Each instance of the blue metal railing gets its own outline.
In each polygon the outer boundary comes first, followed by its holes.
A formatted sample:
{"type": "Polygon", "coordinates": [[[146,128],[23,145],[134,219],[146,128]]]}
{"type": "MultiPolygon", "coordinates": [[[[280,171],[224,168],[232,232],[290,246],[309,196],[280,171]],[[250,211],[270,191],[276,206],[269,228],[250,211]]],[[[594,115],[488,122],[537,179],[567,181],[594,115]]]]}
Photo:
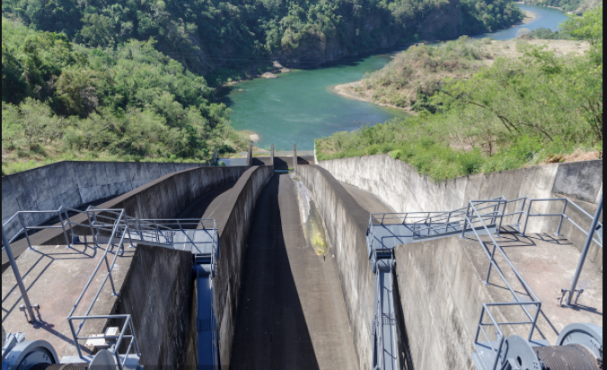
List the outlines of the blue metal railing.
{"type": "MultiPolygon", "coordinates": [[[[565,219],[578,230],[588,237],[591,230],[587,231],[566,214],[567,207],[572,206],[591,222],[594,217],[567,198],[556,198],[534,199],[527,196],[509,200],[501,196],[490,200],[471,200],[466,207],[446,212],[422,212],[371,214],[367,232],[373,245],[375,238],[373,227],[398,224],[411,226],[414,238],[434,236],[460,231],[462,237],[472,231],[490,260],[485,282],[488,283],[492,269],[496,270],[514,298],[515,302],[484,303],[481,312],[475,338],[475,345],[484,346],[497,353],[496,360],[489,368],[496,368],[505,338],[501,327],[509,325],[530,325],[528,340],[532,340],[541,306],[541,302],[511,262],[492,234],[490,228],[495,228],[495,236],[499,237],[505,217],[512,221],[524,237],[531,217],[561,217],[555,234],[559,236],[565,219]],[[495,260],[497,250],[530,298],[530,301],[522,301],[495,260]],[[519,307],[526,318],[525,320],[498,322],[490,311],[491,307],[519,307]],[[563,207],[560,213],[532,213],[532,205],[538,202],[563,202],[563,207]],[[495,329],[496,341],[490,340],[484,327],[492,325],[495,329]],[[482,230],[490,238],[486,243],[478,233],[482,230]],[[478,342],[481,332],[488,341],[484,343],[478,342]],[[509,213],[505,212],[508,205],[515,210],[509,213]],[[524,223],[521,228],[522,216],[525,216],[524,223]],[[535,312],[530,312],[530,306],[535,308],[535,312]],[[487,322],[484,321],[487,315],[491,319],[487,322]],[[487,243],[493,244],[492,248],[487,247],[487,243]]],[[[602,248],[602,233],[597,233],[597,238],[589,237],[593,241],[602,248]]],[[[369,256],[375,247],[368,242],[369,256]]],[[[596,230],[602,230],[602,222],[597,222],[596,230]]]]}
{"type": "MultiPolygon", "coordinates": [[[[541,307],[541,302],[520,274],[509,259],[506,254],[490,232],[483,218],[491,218],[495,219],[496,215],[481,215],[475,204],[479,203],[483,204],[489,201],[477,201],[471,200],[468,204],[464,225],[462,229],[462,238],[465,234],[467,225],[472,226],[474,222],[480,222],[494,247],[490,253],[485,243],[474,227],[471,228],[488,257],[490,261],[487,275],[485,283],[489,284],[490,273],[493,266],[496,270],[504,283],[514,298],[516,302],[485,303],[482,310],[475,338],[475,345],[481,344],[478,339],[481,330],[488,342],[482,344],[488,344],[492,351],[497,351],[496,359],[491,369],[496,369],[501,350],[505,337],[501,328],[502,325],[514,325],[531,324],[527,340],[531,341],[541,307]],[[530,321],[502,322],[497,322],[489,310],[490,306],[516,306],[520,307],[530,321]],[[532,300],[530,301],[522,301],[511,285],[499,266],[495,260],[495,250],[499,251],[502,257],[510,267],[517,279],[532,300]],[[498,348],[493,347],[483,327],[487,325],[493,325],[497,333],[498,348]],[[483,320],[485,312],[489,315],[492,323],[484,323],[483,320]],[[535,306],[536,310],[533,316],[527,308],[528,304],[535,306]]],[[[498,202],[498,207],[497,216],[500,220],[500,227],[504,216],[503,210],[499,210],[502,205],[504,210],[507,202],[501,199],[489,202],[498,202]]],[[[496,234],[499,229],[499,225],[496,230],[496,234]]]]}
{"type": "MultiPolygon", "coordinates": [[[[367,234],[371,236],[373,241],[374,233],[374,226],[393,225],[397,224],[406,225],[411,225],[413,232],[413,237],[418,238],[442,234],[450,232],[454,232],[462,230],[466,212],[468,207],[463,207],[455,210],[440,212],[419,212],[397,213],[374,213],[370,214],[367,234]],[[425,231],[427,235],[421,235],[425,231]]],[[[484,207],[479,210],[492,209],[490,213],[496,218],[497,210],[495,204],[490,204],[484,207]]],[[[501,197],[486,201],[488,202],[499,199],[506,199],[501,197]]]]}
{"type": "MultiPolygon", "coordinates": [[[[110,281],[113,295],[117,296],[112,273],[118,256],[124,254],[124,244],[126,240],[134,247],[133,243],[147,243],[154,242],[161,245],[172,245],[175,233],[182,232],[187,240],[198,250],[197,243],[204,243],[195,241],[187,234],[186,229],[200,229],[212,231],[211,250],[211,267],[213,276],[217,265],[219,242],[216,221],[212,219],[139,219],[126,215],[125,209],[101,209],[91,206],[84,211],[62,206],[58,210],[38,211],[20,211],[16,213],[3,223],[3,228],[13,222],[20,222],[20,230],[8,241],[3,240],[3,250],[10,247],[10,243],[17,239],[20,235],[24,234],[31,249],[32,243],[29,237],[29,230],[39,230],[53,228],[61,228],[68,248],[73,246],[76,234],[74,227],[83,227],[89,229],[95,248],[101,248],[100,237],[109,235],[104,252],[68,316],[68,320],[74,341],[79,357],[83,358],[79,341],[90,339],[118,339],[111,351],[116,358],[120,370],[124,368],[133,347],[137,358],[141,356],[136,340],[131,315],[90,315],[96,301],[108,280],[110,281]],[[103,334],[95,336],[79,336],[86,321],[99,319],[111,320],[116,319],[125,319],[120,335],[116,336],[103,334]],[[74,315],[90,285],[104,262],[107,271],[92,301],[83,315],[74,315]],[[30,213],[55,213],[59,218],[59,225],[27,225],[21,215],[30,213]],[[86,214],[88,223],[79,223],[71,220],[68,212],[82,213],[86,214]],[[120,345],[123,338],[131,339],[125,354],[119,354],[120,345]],[[115,256],[110,263],[107,254],[112,252],[115,256]],[[68,236],[68,229],[72,238],[71,242],[68,236]],[[131,334],[125,334],[128,327],[131,334]],[[78,319],[80,324],[75,327],[78,319]]],[[[31,307],[27,307],[32,317],[31,307]]]]}

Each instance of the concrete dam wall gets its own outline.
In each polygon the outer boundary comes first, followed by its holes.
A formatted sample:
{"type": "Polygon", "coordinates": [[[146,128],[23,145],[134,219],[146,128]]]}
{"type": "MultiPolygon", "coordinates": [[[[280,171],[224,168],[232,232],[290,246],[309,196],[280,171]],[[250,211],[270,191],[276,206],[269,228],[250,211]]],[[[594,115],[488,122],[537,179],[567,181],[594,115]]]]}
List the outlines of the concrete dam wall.
{"type": "MultiPolygon", "coordinates": [[[[197,309],[196,283],[193,274],[191,253],[151,246],[139,245],[119,296],[111,314],[131,314],[139,343],[143,354],[142,364],[156,368],[195,368],[198,362],[197,325],[196,315],[197,309]]],[[[250,223],[250,217],[259,194],[273,173],[273,167],[251,167],[240,176],[220,205],[220,212],[215,215],[220,238],[220,250],[217,273],[214,283],[214,310],[219,327],[222,367],[227,368],[229,363],[243,256],[250,223]]],[[[201,185],[193,169],[162,178],[155,184],[149,184],[120,202],[124,204],[137,204],[146,199],[153,199],[154,208],[139,209],[139,217],[173,217],[193,200],[190,195],[173,188],[174,181],[185,189],[195,189],[199,196],[213,189],[201,185]],[[184,199],[176,200],[176,195],[184,199]]],[[[204,169],[226,175],[225,180],[234,178],[246,168],[242,166],[204,169]]],[[[223,182],[215,182],[216,187],[223,182]]]]}
{"type": "MultiPolygon", "coordinates": [[[[439,182],[434,182],[427,177],[419,175],[413,167],[402,161],[393,159],[385,154],[378,155],[323,161],[318,164],[329,171],[337,180],[350,184],[374,194],[386,204],[391,206],[395,212],[419,212],[452,210],[466,206],[468,200],[481,199],[489,199],[502,195],[509,199],[527,196],[534,198],[552,198],[569,197],[593,216],[603,185],[603,160],[548,164],[513,170],[465,176],[439,182]]],[[[528,232],[556,230],[560,218],[535,218],[529,225],[528,232]]],[[[583,246],[584,235],[569,223],[565,222],[561,231],[568,239],[579,246],[583,246]]],[[[539,202],[533,205],[532,211],[538,213],[560,213],[563,206],[555,203],[539,202]]],[[[569,207],[565,213],[586,230],[590,225],[591,220],[583,217],[579,211],[569,207]]],[[[588,258],[602,268],[602,249],[594,242],[588,258]]]]}
{"type": "MultiPolygon", "coordinates": [[[[192,256],[190,252],[166,249],[161,247],[140,245],[136,250],[128,272],[117,299],[110,314],[130,314],[133,322],[137,343],[142,354],[140,363],[155,369],[176,369],[195,368],[197,349],[194,342],[196,337],[196,298],[192,293],[196,287],[192,269],[192,256]],[[189,330],[194,326],[194,336],[189,330]]],[[[120,322],[110,322],[106,326],[119,326],[120,322]]]]}
{"type": "Polygon", "coordinates": [[[371,325],[373,318],[374,279],[368,257],[365,238],[369,215],[330,173],[322,167],[311,165],[296,167],[296,174],[314,196],[317,206],[326,226],[326,235],[329,246],[327,255],[334,255],[338,269],[338,273],[355,350],[357,355],[360,369],[368,369],[371,363],[372,346],[371,325]]]}
{"type": "MultiPolygon", "coordinates": [[[[486,199],[502,195],[510,199],[525,196],[536,198],[569,197],[592,215],[596,208],[597,197],[602,190],[602,160],[538,166],[486,175],[474,175],[436,183],[419,175],[411,166],[384,155],[319,162],[318,166],[298,166],[295,173],[313,194],[327,228],[328,253],[335,256],[352,336],[361,369],[369,368],[372,354],[371,325],[373,318],[372,304],[374,283],[366,248],[365,238],[369,215],[344,188],[340,181],[353,185],[375,194],[386,204],[392,205],[394,212],[443,211],[460,208],[472,199],[486,199]]],[[[408,363],[408,369],[476,369],[471,358],[476,327],[483,302],[500,302],[505,298],[482,283],[489,263],[477,242],[454,236],[446,238],[401,245],[395,249],[396,267],[396,295],[399,301],[396,318],[399,335],[399,357],[402,363],[408,363]]],[[[528,232],[543,232],[552,234],[556,229],[560,218],[530,218],[528,232]]],[[[577,249],[583,244],[584,235],[565,221],[561,231],[577,249]]],[[[570,206],[566,211],[567,216],[587,230],[591,221],[570,206]]],[[[562,205],[534,203],[533,213],[561,213],[562,205]]],[[[587,257],[602,270],[602,248],[594,245],[587,257]]],[[[539,320],[537,325],[545,334],[550,330],[548,322],[539,320]]],[[[507,311],[495,313],[498,321],[511,315],[507,311]]]]}
{"type": "Polygon", "coordinates": [[[239,290],[241,281],[246,243],[255,204],[262,190],[274,173],[274,166],[254,166],[245,172],[231,190],[231,194],[222,202],[221,214],[215,216],[219,230],[220,248],[217,275],[214,281],[214,310],[216,319],[220,326],[219,334],[220,338],[220,356],[222,369],[228,369],[231,356],[234,329],[238,304],[239,290]]]}
{"type": "MultiPolygon", "coordinates": [[[[236,182],[248,167],[240,167],[198,167],[168,174],[113,199],[99,205],[98,208],[124,208],[127,215],[139,218],[171,218],[176,216],[191,202],[203,194],[230,183],[236,182]]],[[[61,228],[56,229],[45,229],[29,237],[33,245],[65,245],[65,237],[61,228]]],[[[28,246],[26,238],[12,243],[13,253],[17,256],[28,246]]],[[[87,223],[86,215],[80,214],[72,217],[73,222],[87,223]]],[[[3,271],[8,265],[7,257],[3,254],[3,271]]],[[[88,229],[81,228],[77,231],[85,234],[91,233],[88,229]]],[[[68,228],[68,238],[72,238],[68,228]]]]}
{"type": "MultiPolygon", "coordinates": [[[[2,218],[3,222],[18,211],[47,210],[57,209],[62,205],[68,207],[75,208],[100,199],[105,199],[126,193],[162,176],[170,173],[208,165],[199,163],[163,163],[141,162],[105,162],[63,161],[2,177],[2,218]]],[[[30,214],[24,216],[24,221],[31,225],[36,225],[46,222],[55,215],[49,214],[30,214]]],[[[20,227],[17,221],[6,226],[5,231],[9,240],[17,232],[20,227]]]]}

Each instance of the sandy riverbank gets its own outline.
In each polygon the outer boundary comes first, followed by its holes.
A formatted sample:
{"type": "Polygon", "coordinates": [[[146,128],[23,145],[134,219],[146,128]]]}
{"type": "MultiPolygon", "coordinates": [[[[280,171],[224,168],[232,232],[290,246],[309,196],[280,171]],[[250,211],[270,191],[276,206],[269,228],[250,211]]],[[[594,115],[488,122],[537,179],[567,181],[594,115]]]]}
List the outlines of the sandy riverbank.
{"type": "Polygon", "coordinates": [[[259,134],[249,130],[243,130],[239,132],[245,135],[253,142],[257,142],[261,139],[260,138],[259,134]]]}
{"type": "Polygon", "coordinates": [[[354,88],[360,85],[361,81],[354,81],[356,82],[347,83],[333,86],[329,90],[341,96],[362,101],[366,101],[381,106],[401,110],[409,114],[417,115],[417,112],[390,104],[382,103],[374,101],[370,96],[361,94],[354,90],[354,88]]]}
{"type": "Polygon", "coordinates": [[[527,10],[523,11],[525,15],[525,17],[522,22],[524,24],[530,23],[532,21],[537,17],[537,13],[530,11],[525,11],[527,10]]]}

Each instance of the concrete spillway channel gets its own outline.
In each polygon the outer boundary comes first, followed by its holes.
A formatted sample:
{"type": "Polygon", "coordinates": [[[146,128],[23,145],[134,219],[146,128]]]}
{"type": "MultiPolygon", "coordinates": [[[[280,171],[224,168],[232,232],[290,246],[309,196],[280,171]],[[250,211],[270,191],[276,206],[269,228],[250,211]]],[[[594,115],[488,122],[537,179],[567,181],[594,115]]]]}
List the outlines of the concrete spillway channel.
{"type": "MultiPolygon", "coordinates": [[[[3,326],[10,332],[23,331],[29,339],[44,339],[52,343],[60,357],[73,359],[82,351],[90,358],[100,346],[83,342],[118,326],[117,317],[128,317],[140,351],[140,364],[157,368],[213,368],[220,363],[222,369],[398,369],[459,369],[488,368],[496,353],[487,349],[498,335],[527,335],[525,329],[507,329],[484,342],[478,336],[481,326],[489,325],[479,307],[536,305],[535,317],[529,337],[534,345],[559,344],[559,329],[576,322],[602,323],[602,265],[587,264],[579,277],[584,309],[570,310],[558,305],[540,304],[554,299],[554,289],[568,285],[568,273],[580,258],[579,237],[569,225],[552,222],[524,224],[507,219],[521,212],[504,215],[506,204],[518,209],[516,202],[529,201],[525,214],[529,217],[532,201],[547,201],[528,197],[511,200],[488,193],[472,197],[467,207],[487,203],[486,226],[467,225],[460,217],[468,214],[465,207],[449,211],[396,213],[373,194],[339,181],[327,169],[285,158],[254,158],[258,166],[195,168],[171,173],[99,205],[104,208],[120,209],[135,220],[178,218],[215,220],[211,229],[168,231],[166,241],[153,243],[141,230],[138,245],[113,255],[113,263],[96,276],[110,243],[62,245],[94,229],[87,225],[76,226],[66,235],[61,226],[31,235],[29,246],[16,261],[31,300],[40,304],[35,325],[28,324],[18,308],[21,302],[12,268],[3,273],[3,326]],[[94,310],[74,315],[103,320],[84,327],[81,337],[71,332],[65,316],[82,300],[94,310]],[[216,252],[194,252],[194,244],[210,230],[216,252]],[[500,255],[487,260],[487,248],[498,237],[500,255]],[[572,242],[553,232],[557,226],[572,242]],[[101,281],[111,275],[111,288],[101,281]],[[294,164],[295,173],[284,173],[294,164]],[[510,270],[497,270],[506,263],[510,270]]],[[[572,223],[593,217],[572,203],[567,211],[546,207],[544,216],[561,216],[572,223]]],[[[522,323],[513,310],[495,310],[499,324],[507,325],[522,323]]],[[[86,222],[87,213],[77,212],[70,220],[86,222]]],[[[398,208],[398,204],[379,192],[380,197],[398,208]]],[[[447,187],[441,191],[451,196],[456,192],[447,187]]],[[[375,181],[355,183],[364,188],[375,181]]],[[[102,336],[101,345],[112,347],[102,336]]],[[[130,235],[125,247],[135,240],[130,235]]],[[[550,201],[570,201],[559,197],[550,201]]]]}
{"type": "Polygon", "coordinates": [[[262,192],[255,208],[247,243],[230,368],[235,369],[357,369],[358,365],[350,333],[339,281],[333,258],[329,255],[324,258],[309,247],[304,236],[298,203],[295,182],[286,174],[275,174],[262,192]]]}

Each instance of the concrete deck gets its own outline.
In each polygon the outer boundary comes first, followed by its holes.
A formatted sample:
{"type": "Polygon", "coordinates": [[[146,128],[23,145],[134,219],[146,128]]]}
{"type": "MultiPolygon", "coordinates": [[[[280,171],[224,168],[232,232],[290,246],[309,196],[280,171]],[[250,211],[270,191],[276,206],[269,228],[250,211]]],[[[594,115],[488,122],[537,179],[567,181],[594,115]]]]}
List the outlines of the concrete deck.
{"type": "MultiPolygon", "coordinates": [[[[552,345],[556,342],[559,332],[568,324],[582,322],[603,325],[603,276],[599,268],[590,261],[586,261],[577,286],[585,289],[576,306],[570,307],[557,305],[561,295],[561,288],[569,289],[581,254],[578,249],[564,238],[546,234],[533,234],[523,237],[519,233],[507,234],[503,233],[496,239],[510,260],[542,303],[542,307],[538,320],[538,329],[534,334],[534,339],[546,339],[552,345]]],[[[465,243],[480,277],[485,280],[489,263],[489,259],[482,250],[476,238],[469,236],[461,242],[465,243]]],[[[490,278],[490,284],[485,286],[495,301],[504,302],[513,301],[513,297],[494,268],[490,278]]],[[[530,297],[515,277],[514,273],[500,254],[496,252],[496,260],[512,287],[524,301],[530,297]]],[[[526,317],[520,308],[501,311],[510,320],[526,321],[526,317]]],[[[481,236],[485,243],[489,241],[489,236],[481,236]]],[[[528,332],[528,325],[521,334],[528,332]]]]}
{"type": "Polygon", "coordinates": [[[324,259],[307,246],[302,229],[295,185],[287,174],[275,174],[260,196],[256,206],[249,234],[236,321],[230,369],[358,369],[358,364],[350,332],[335,262],[330,255],[324,259]]]}
{"type": "MultiPolygon", "coordinates": [[[[35,249],[26,249],[16,261],[32,304],[40,304],[40,315],[35,323],[29,324],[19,307],[23,302],[12,268],[6,269],[2,275],[2,324],[7,332],[24,332],[26,340],[43,339],[52,344],[60,359],[65,356],[76,356],[77,352],[67,318],[93,271],[104,253],[105,245],[95,248],[76,245],[73,249],[60,245],[55,246],[35,246],[35,249]]],[[[130,266],[135,249],[126,247],[124,255],[118,257],[112,273],[116,291],[120,290],[130,266]]],[[[108,279],[90,314],[105,315],[110,313],[117,298],[112,295],[111,285],[108,279]]],[[[103,263],[75,313],[77,315],[83,315],[92,301],[108,270],[103,263]]],[[[79,335],[101,334],[106,320],[89,320],[79,335]]],[[[108,252],[108,261],[110,264],[115,255],[108,252]]],[[[91,354],[91,351],[86,352],[82,355],[91,354]]],[[[79,323],[75,322],[76,328],[79,323]]]]}

